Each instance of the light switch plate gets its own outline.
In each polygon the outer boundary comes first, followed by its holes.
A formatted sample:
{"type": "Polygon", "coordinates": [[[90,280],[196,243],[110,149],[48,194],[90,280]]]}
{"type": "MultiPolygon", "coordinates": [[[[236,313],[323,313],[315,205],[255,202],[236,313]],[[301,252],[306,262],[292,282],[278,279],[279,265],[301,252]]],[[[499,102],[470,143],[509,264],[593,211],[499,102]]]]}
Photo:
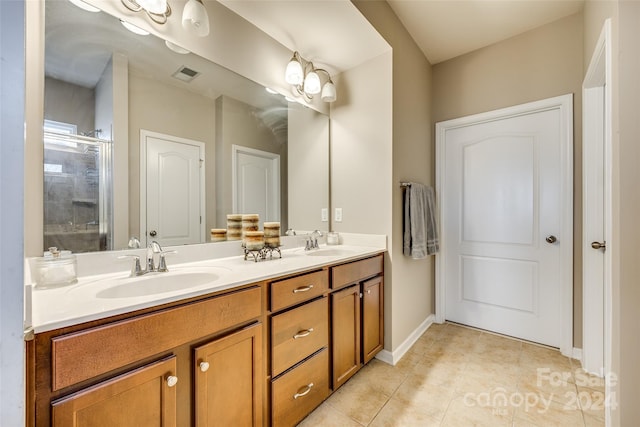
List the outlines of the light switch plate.
{"type": "Polygon", "coordinates": [[[328,208],[322,208],[321,211],[321,221],[324,222],[328,222],[329,216],[328,208]]]}
{"type": "Polygon", "coordinates": [[[334,218],[336,222],[342,222],[342,208],[335,208],[335,211],[334,218]]]}

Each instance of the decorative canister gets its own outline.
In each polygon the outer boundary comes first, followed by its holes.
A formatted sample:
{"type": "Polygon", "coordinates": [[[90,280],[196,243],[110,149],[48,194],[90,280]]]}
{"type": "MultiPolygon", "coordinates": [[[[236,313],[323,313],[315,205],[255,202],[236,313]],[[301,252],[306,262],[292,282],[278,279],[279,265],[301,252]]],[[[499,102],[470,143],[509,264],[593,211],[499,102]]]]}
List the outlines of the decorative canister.
{"type": "Polygon", "coordinates": [[[266,222],[263,224],[265,239],[265,246],[274,248],[280,246],[280,234],[281,230],[280,226],[280,222],[266,222]]]}
{"type": "Polygon", "coordinates": [[[246,247],[246,241],[245,237],[247,232],[255,231],[259,231],[259,214],[242,214],[242,236],[243,242],[246,247]]]}
{"type": "Polygon", "coordinates": [[[242,237],[242,214],[227,214],[227,240],[240,240],[242,237]]]}
{"type": "Polygon", "coordinates": [[[327,245],[339,245],[340,243],[340,238],[339,233],[335,232],[331,232],[327,233],[327,245]]]}
{"type": "Polygon", "coordinates": [[[77,265],[76,256],[72,255],[71,251],[59,251],[56,247],[52,247],[40,258],[36,258],[34,263],[35,269],[34,275],[35,283],[35,287],[43,289],[63,286],[77,283],[77,265]]]}
{"type": "Polygon", "coordinates": [[[215,242],[226,241],[227,239],[227,229],[211,229],[210,233],[211,235],[211,242],[215,242]]]}
{"type": "Polygon", "coordinates": [[[265,245],[265,239],[263,231],[246,231],[243,236],[243,240],[246,249],[251,250],[258,250],[262,249],[265,245]]]}

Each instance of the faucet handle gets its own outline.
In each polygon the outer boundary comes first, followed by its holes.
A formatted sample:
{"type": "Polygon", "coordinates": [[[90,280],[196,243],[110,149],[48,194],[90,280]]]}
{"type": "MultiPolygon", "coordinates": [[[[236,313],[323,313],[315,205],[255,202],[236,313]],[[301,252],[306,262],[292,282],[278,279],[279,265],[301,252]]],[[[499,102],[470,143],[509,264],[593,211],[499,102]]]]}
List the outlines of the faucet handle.
{"type": "Polygon", "coordinates": [[[150,242],[148,247],[152,250],[153,253],[162,253],[163,251],[161,246],[156,240],[150,242]]]}
{"type": "Polygon", "coordinates": [[[135,258],[134,259],[134,263],[131,270],[130,277],[134,277],[139,276],[147,272],[143,270],[142,270],[140,262],[140,256],[131,254],[126,254],[124,255],[118,256],[117,259],[135,258]]]}
{"type": "Polygon", "coordinates": [[[157,270],[159,272],[167,272],[169,271],[166,264],[165,255],[170,254],[174,254],[178,252],[175,250],[171,250],[169,251],[161,251],[159,255],[159,264],[157,270]]]}

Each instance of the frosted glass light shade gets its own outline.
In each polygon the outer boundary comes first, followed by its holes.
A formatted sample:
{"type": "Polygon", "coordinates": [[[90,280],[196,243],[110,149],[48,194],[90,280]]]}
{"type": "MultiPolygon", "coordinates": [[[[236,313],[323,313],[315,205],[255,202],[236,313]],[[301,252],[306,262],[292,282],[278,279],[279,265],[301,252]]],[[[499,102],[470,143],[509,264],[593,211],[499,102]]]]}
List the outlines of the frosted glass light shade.
{"type": "Polygon", "coordinates": [[[336,89],[334,84],[330,81],[329,81],[323,86],[321,96],[322,101],[327,102],[334,102],[336,99],[336,89]]]}
{"type": "Polygon", "coordinates": [[[302,66],[298,60],[292,58],[288,64],[285,71],[285,81],[289,84],[294,85],[298,85],[302,83],[304,78],[302,66]]]}
{"type": "Polygon", "coordinates": [[[204,37],[208,35],[210,31],[208,14],[204,5],[199,0],[188,0],[183,10],[182,19],[182,27],[189,33],[200,37],[204,37]]]}
{"type": "Polygon", "coordinates": [[[304,92],[313,95],[320,93],[321,89],[321,84],[320,79],[318,75],[315,71],[310,71],[307,75],[304,80],[304,92]]]}
{"type": "Polygon", "coordinates": [[[164,14],[167,9],[167,0],[136,0],[136,2],[143,8],[149,12],[156,14],[164,14]]]}

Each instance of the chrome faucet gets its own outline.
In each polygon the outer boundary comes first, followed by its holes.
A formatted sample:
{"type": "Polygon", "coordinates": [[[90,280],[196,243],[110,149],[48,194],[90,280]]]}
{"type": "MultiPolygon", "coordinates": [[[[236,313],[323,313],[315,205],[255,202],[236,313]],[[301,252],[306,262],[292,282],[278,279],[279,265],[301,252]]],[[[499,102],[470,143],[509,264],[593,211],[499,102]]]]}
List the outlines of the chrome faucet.
{"type": "Polygon", "coordinates": [[[153,241],[148,245],[146,259],[146,269],[142,269],[139,255],[128,254],[117,257],[118,259],[129,258],[134,258],[134,263],[131,270],[130,277],[135,277],[143,275],[147,273],[156,272],[167,272],[169,271],[166,264],[165,255],[178,252],[174,250],[168,251],[163,250],[160,244],[156,241],[153,241]],[[156,254],[158,258],[158,263],[155,262],[156,254]]]}
{"type": "Polygon", "coordinates": [[[319,238],[323,237],[323,233],[318,230],[315,230],[307,237],[305,245],[305,250],[319,249],[318,238],[319,238]]]}

